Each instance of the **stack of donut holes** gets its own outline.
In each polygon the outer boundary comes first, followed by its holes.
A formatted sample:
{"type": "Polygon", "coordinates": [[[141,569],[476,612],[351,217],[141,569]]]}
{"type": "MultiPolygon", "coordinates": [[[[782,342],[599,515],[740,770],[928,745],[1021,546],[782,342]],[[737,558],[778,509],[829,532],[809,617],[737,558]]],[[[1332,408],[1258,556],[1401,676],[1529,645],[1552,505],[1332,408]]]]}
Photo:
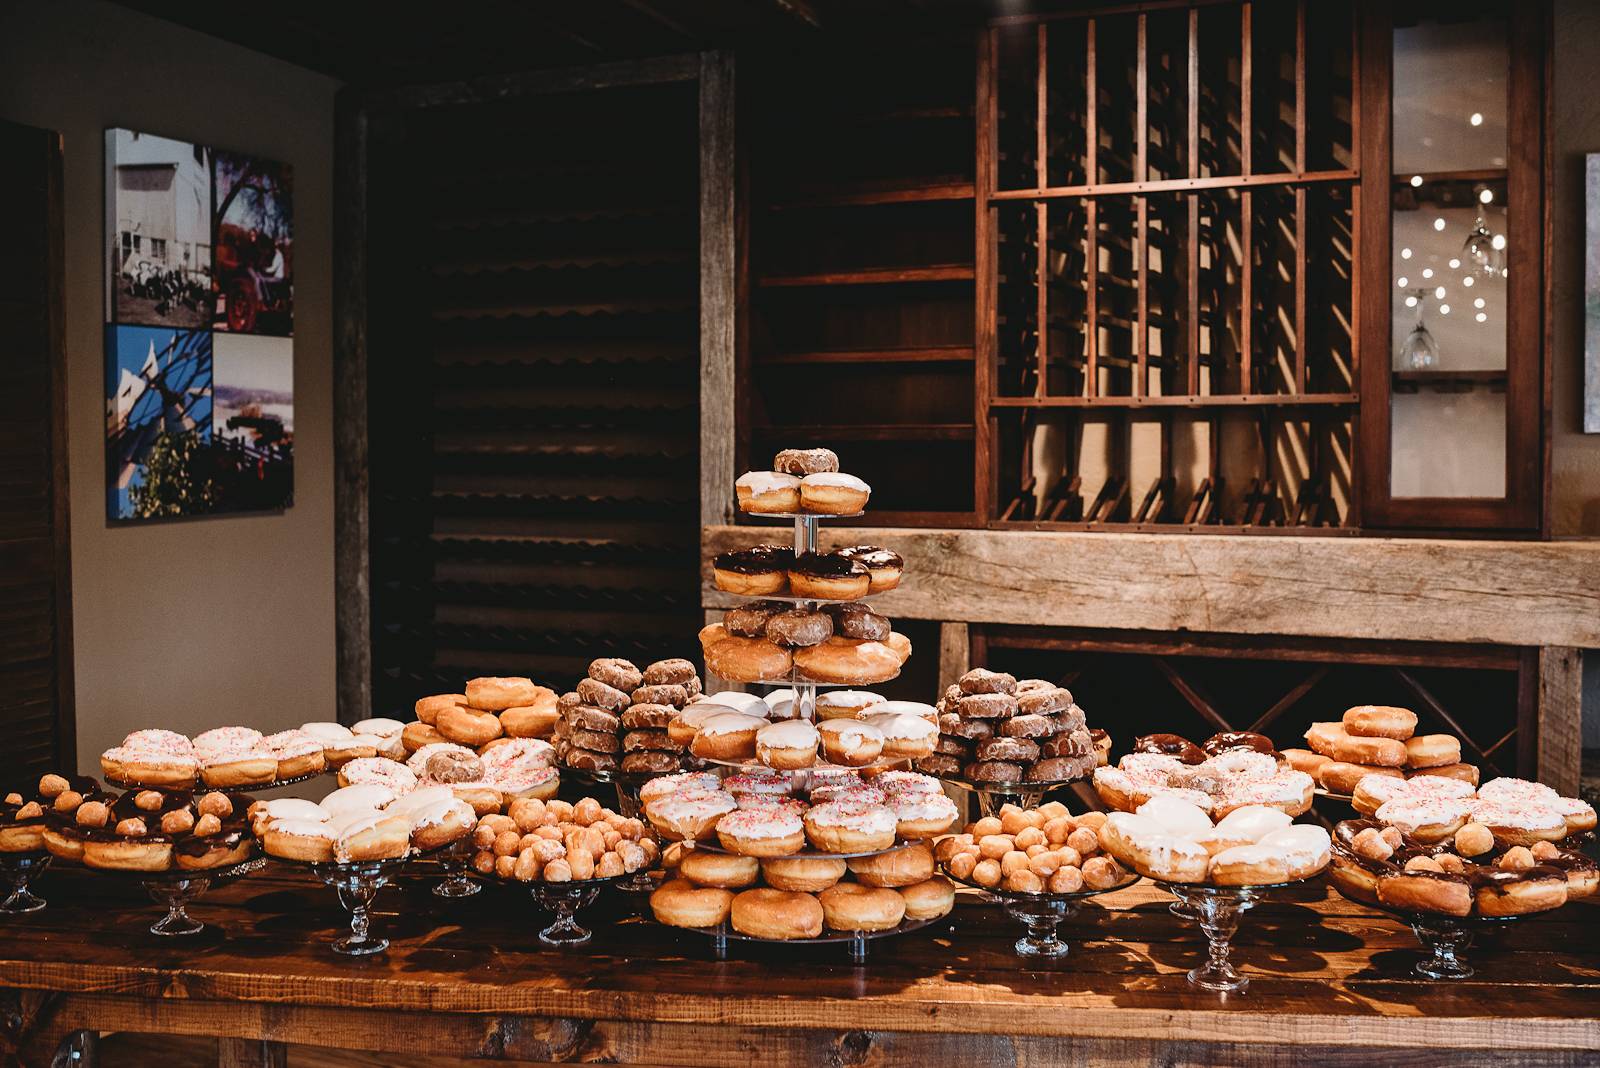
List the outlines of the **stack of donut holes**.
{"type": "Polygon", "coordinates": [[[1592,896],[1600,885],[1600,871],[1593,860],[1578,852],[1543,840],[1530,845],[1503,846],[1480,824],[1469,824],[1441,842],[1424,842],[1374,820],[1347,820],[1336,825],[1330,879],[1341,894],[1358,901],[1383,905],[1402,912],[1464,917],[1475,915],[1489,917],[1517,916],[1556,909],[1570,900],[1592,896]]]}
{"type": "MultiPolygon", "coordinates": [[[[650,896],[651,909],[658,922],[681,928],[717,928],[726,921],[734,931],[756,938],[778,940],[820,937],[825,929],[838,932],[891,930],[907,920],[931,920],[947,915],[954,906],[954,885],[936,873],[933,850],[922,840],[864,857],[792,856],[777,852],[718,852],[696,847],[690,838],[669,844],[661,856],[669,879],[650,896]]],[[[661,790],[646,799],[646,810],[669,837],[687,829],[678,819],[711,820],[713,829],[726,820],[741,834],[754,828],[777,833],[796,823],[811,835],[810,815],[824,811],[830,821],[812,845],[836,841],[831,834],[846,825],[876,826],[875,814],[888,806],[872,801],[871,785],[849,777],[828,782],[821,797],[814,788],[811,806],[787,793],[788,776],[739,776],[724,782],[730,790],[712,790],[689,774],[674,783],[655,779],[661,790]]],[[[901,796],[914,800],[933,796],[906,778],[901,796]]],[[[945,828],[957,818],[952,802],[945,828]]],[[[878,789],[877,797],[894,797],[878,789]]]]}
{"type": "Polygon", "coordinates": [[[789,596],[831,601],[852,601],[898,588],[903,573],[904,559],[892,550],[868,544],[839,548],[826,553],[808,552],[796,555],[791,547],[764,543],[749,548],[721,553],[713,557],[713,582],[717,589],[743,596],[789,596]]]}
{"type": "Polygon", "coordinates": [[[666,729],[685,705],[702,694],[702,684],[693,663],[680,657],[655,661],[642,670],[624,658],[599,658],[590,663],[586,677],[556,701],[560,716],[555,728],[556,751],[565,766],[584,771],[662,774],[678,771],[688,760],[685,745],[673,739],[666,729]]]}
{"type": "Polygon", "coordinates": [[[745,683],[796,679],[827,684],[864,685],[886,682],[898,676],[912,649],[908,637],[891,629],[886,618],[858,605],[830,605],[820,611],[768,602],[759,602],[727,611],[724,620],[704,627],[699,635],[708,673],[728,680],[745,683]]]}
{"type": "Polygon", "coordinates": [[[918,769],[937,776],[980,784],[1053,783],[1081,779],[1101,763],[1103,747],[1087,728],[1084,713],[1067,689],[1039,679],[1018,681],[1013,675],[980,668],[968,672],[948,689],[938,704],[940,734],[933,754],[916,762],[918,769]]]}
{"type": "Polygon", "coordinates": [[[1303,814],[1312,804],[1314,781],[1310,775],[1294,770],[1276,751],[1271,740],[1255,732],[1220,732],[1197,745],[1175,734],[1153,734],[1137,738],[1131,751],[1115,765],[1096,769],[1092,782],[1102,802],[1114,809],[1131,813],[1156,796],[1169,795],[1190,803],[1217,819],[1238,808],[1255,805],[1278,809],[1292,817],[1303,814]]]}
{"type": "Polygon", "coordinates": [[[522,798],[511,801],[504,812],[481,816],[473,832],[474,855],[470,864],[479,874],[517,882],[574,883],[615,877],[648,869],[659,856],[657,844],[645,834],[642,822],[603,807],[599,801],[589,796],[576,802],[522,798]]]}
{"type": "Polygon", "coordinates": [[[188,790],[134,789],[120,795],[102,790],[94,780],[45,775],[39,785],[38,798],[17,808],[21,819],[42,819],[37,828],[40,843],[55,857],[91,868],[136,871],[208,871],[249,859],[254,847],[244,818],[248,799],[218,790],[197,794],[188,790]]]}
{"type": "Polygon", "coordinates": [[[1462,762],[1460,740],[1449,734],[1416,734],[1418,717],[1408,709],[1390,706],[1362,705],[1349,708],[1338,722],[1314,722],[1304,735],[1309,749],[1286,749],[1283,754],[1292,766],[1313,776],[1322,788],[1332,794],[1348,796],[1362,777],[1373,774],[1402,778],[1417,776],[1444,776],[1477,785],[1478,768],[1462,762]]]}
{"type": "Polygon", "coordinates": [[[872,488],[860,478],[840,472],[838,456],[826,448],[804,449],[787,449],[776,453],[771,471],[750,471],[740,476],[735,484],[738,505],[742,512],[757,514],[789,514],[852,515],[865,510],[872,488]]]}
{"type": "Polygon", "coordinates": [[[1129,881],[1129,873],[1113,858],[1104,854],[1098,833],[1107,816],[1094,811],[1074,818],[1060,802],[1048,802],[1032,810],[1006,803],[997,814],[966,825],[962,833],[940,839],[934,853],[948,874],[959,882],[1015,893],[1044,893],[1067,894],[1111,889],[1129,881]]]}

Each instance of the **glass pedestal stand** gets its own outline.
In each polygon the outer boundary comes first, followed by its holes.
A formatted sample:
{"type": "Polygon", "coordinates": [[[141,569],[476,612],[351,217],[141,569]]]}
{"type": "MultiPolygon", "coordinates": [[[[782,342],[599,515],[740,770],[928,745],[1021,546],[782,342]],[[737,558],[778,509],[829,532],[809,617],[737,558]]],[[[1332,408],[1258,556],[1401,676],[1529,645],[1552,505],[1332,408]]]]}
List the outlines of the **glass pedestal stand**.
{"type": "Polygon", "coordinates": [[[1397,917],[1409,925],[1421,944],[1431,955],[1416,963],[1412,971],[1420,977],[1438,980],[1460,980],[1470,978],[1476,972],[1461,954],[1472,944],[1475,928],[1501,926],[1527,918],[1527,915],[1498,917],[1478,916],[1457,917],[1430,913],[1402,911],[1375,905],[1379,909],[1397,917]]]}
{"type": "Polygon", "coordinates": [[[51,853],[0,853],[0,873],[4,878],[9,892],[4,901],[0,903],[0,914],[25,914],[46,908],[47,902],[30,891],[28,885],[31,880],[49,866],[53,858],[51,853]]]}
{"type": "Polygon", "coordinates": [[[343,955],[361,956],[382,952],[390,945],[386,938],[373,936],[371,932],[370,907],[376,894],[408,860],[404,857],[346,863],[331,862],[310,864],[312,871],[323,883],[335,889],[340,903],[350,914],[350,934],[332,942],[332,950],[343,955]]]}
{"type": "Polygon", "coordinates": [[[1202,989],[1220,992],[1242,992],[1248,987],[1249,979],[1234,969],[1229,960],[1232,938],[1243,914],[1265,897],[1265,892],[1289,884],[1274,884],[1270,886],[1240,887],[1166,883],[1157,883],[1192,911],[1208,941],[1208,958],[1205,964],[1190,971],[1187,977],[1190,984],[1202,989]]]}
{"type": "Polygon", "coordinates": [[[529,887],[533,899],[541,908],[553,914],[555,918],[553,922],[538,932],[538,938],[544,944],[561,948],[577,947],[589,943],[594,933],[576,922],[577,913],[595,901],[604,885],[622,885],[633,876],[604,880],[592,880],[581,883],[532,883],[529,887]]]}
{"type": "Polygon", "coordinates": [[[186,908],[214,885],[234,879],[262,868],[267,860],[258,856],[227,866],[206,870],[173,869],[155,872],[148,872],[108,869],[83,869],[95,872],[97,877],[112,875],[137,880],[153,901],[166,908],[167,913],[149,927],[149,933],[159,936],[185,936],[197,934],[205,929],[205,924],[188,915],[186,908]]]}
{"type": "Polygon", "coordinates": [[[845,944],[851,964],[863,964],[867,961],[870,942],[910,932],[949,919],[947,915],[927,920],[906,920],[896,927],[884,930],[868,931],[833,932],[815,938],[767,939],[745,934],[734,930],[728,920],[712,928],[678,928],[710,937],[713,957],[719,961],[727,960],[732,942],[747,942],[786,946],[836,944],[845,944]]]}
{"type": "Polygon", "coordinates": [[[472,840],[468,836],[439,853],[438,860],[444,872],[444,879],[433,887],[432,892],[435,896],[450,899],[469,897],[481,892],[482,886],[468,877],[469,863],[474,850],[472,840]]]}
{"type": "Polygon", "coordinates": [[[1027,933],[1014,943],[1015,952],[1024,958],[1053,959],[1067,955],[1070,947],[1058,934],[1060,926],[1079,912],[1083,900],[1118,891],[1138,883],[1141,877],[1135,874],[1112,888],[1083,890],[1071,893],[1027,893],[985,888],[969,881],[957,879],[945,871],[946,876],[961,885],[983,890],[987,897],[1000,904],[1006,913],[1023,925],[1027,933]]]}

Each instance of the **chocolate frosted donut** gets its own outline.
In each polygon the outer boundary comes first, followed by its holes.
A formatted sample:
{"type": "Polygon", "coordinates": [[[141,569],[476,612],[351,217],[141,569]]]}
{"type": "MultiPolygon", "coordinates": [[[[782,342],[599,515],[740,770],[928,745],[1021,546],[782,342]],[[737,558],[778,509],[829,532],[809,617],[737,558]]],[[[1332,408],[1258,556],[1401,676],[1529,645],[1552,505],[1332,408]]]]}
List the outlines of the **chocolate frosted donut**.
{"type": "Polygon", "coordinates": [[[972,670],[961,676],[958,684],[963,694],[971,695],[986,694],[1014,694],[1016,687],[1016,678],[1008,673],[999,673],[980,668],[972,670]]]}
{"type": "Polygon", "coordinates": [[[865,567],[845,558],[831,554],[807,552],[796,556],[787,570],[809,577],[826,578],[843,578],[866,574],[865,567]]]}
{"type": "Polygon", "coordinates": [[[625,754],[621,761],[621,770],[625,772],[660,773],[676,771],[680,765],[680,758],[674,753],[655,750],[639,750],[625,754]]]}
{"type": "Polygon", "coordinates": [[[585,703],[580,695],[574,691],[569,691],[558,696],[556,707],[557,711],[564,716],[574,708],[585,703]]]}
{"type": "Polygon", "coordinates": [[[935,744],[935,752],[942,754],[960,757],[964,760],[970,760],[973,747],[972,743],[959,737],[947,734],[940,734],[935,744]]]}
{"type": "Polygon", "coordinates": [[[617,714],[608,710],[585,704],[579,704],[570,709],[564,718],[572,728],[609,733],[615,733],[621,724],[617,714]]]}
{"type": "Polygon", "coordinates": [[[1015,763],[1002,761],[978,761],[964,767],[964,774],[967,779],[977,782],[989,782],[1014,783],[1022,781],[1023,769],[1021,765],[1015,763]]]}
{"type": "Polygon", "coordinates": [[[1159,733],[1138,737],[1133,744],[1132,751],[1138,753],[1153,753],[1174,756],[1187,765],[1201,764],[1206,758],[1206,752],[1183,737],[1169,733],[1159,733]]]}
{"type": "Polygon", "coordinates": [[[616,757],[607,752],[600,752],[574,746],[565,753],[566,766],[581,770],[604,772],[614,770],[617,766],[616,757]]]}
{"type": "Polygon", "coordinates": [[[999,692],[984,692],[965,696],[959,701],[958,710],[960,715],[967,718],[994,719],[1004,718],[1015,714],[1017,707],[1016,700],[1007,693],[999,692]]]}
{"type": "Polygon", "coordinates": [[[642,680],[645,685],[685,685],[697,677],[696,668],[690,660],[679,658],[670,658],[651,663],[642,671],[642,680]]]}
{"type": "Polygon", "coordinates": [[[595,660],[589,665],[588,674],[590,678],[595,679],[621,691],[630,691],[639,686],[643,680],[642,674],[636,666],[629,661],[618,658],[601,658],[595,660]]]}
{"type": "Polygon", "coordinates": [[[1270,755],[1276,754],[1275,744],[1269,739],[1258,733],[1242,731],[1230,731],[1216,733],[1199,746],[1206,754],[1213,756],[1239,749],[1246,749],[1270,755]]]}
{"type": "Polygon", "coordinates": [[[889,619],[875,612],[863,604],[850,603],[829,605],[826,610],[833,621],[834,632],[840,636],[854,640],[885,641],[893,629],[889,619]]]}
{"type": "Polygon", "coordinates": [[[833,636],[834,629],[832,620],[829,615],[819,611],[793,609],[772,616],[766,623],[765,637],[776,644],[790,648],[810,647],[817,645],[833,636]]]}
{"type": "Polygon", "coordinates": [[[976,741],[992,737],[995,733],[994,721],[986,719],[965,717],[952,713],[946,713],[941,718],[941,732],[966,741],[976,741]],[[944,726],[946,715],[954,721],[949,727],[944,726]]]}
{"type": "Polygon", "coordinates": [[[1056,724],[1050,717],[1034,714],[1020,714],[1000,722],[999,733],[1005,737],[1037,739],[1056,733],[1056,724]]]}
{"type": "Polygon", "coordinates": [[[629,730],[658,728],[664,728],[679,714],[679,710],[671,705],[644,703],[636,703],[621,715],[621,726],[629,730]]]}
{"type": "Polygon", "coordinates": [[[671,742],[665,730],[655,729],[641,729],[628,732],[622,738],[622,750],[626,753],[642,750],[651,750],[676,753],[681,752],[683,747],[671,742]]]}
{"type": "Polygon", "coordinates": [[[632,691],[631,698],[633,704],[669,705],[680,708],[688,701],[688,693],[683,686],[675,684],[644,685],[632,691]]]}
{"type": "Polygon", "coordinates": [[[1050,714],[1066,710],[1073,705],[1073,697],[1070,691],[1062,687],[1051,686],[1046,688],[1035,688],[1025,692],[1018,691],[1016,698],[1019,712],[1026,714],[1050,714]]]}
{"type": "Polygon", "coordinates": [[[790,606],[782,602],[758,601],[727,610],[723,618],[723,625],[729,633],[739,637],[750,638],[764,638],[766,623],[774,616],[789,610],[790,606]]]}
{"type": "Polygon", "coordinates": [[[713,568],[743,574],[760,574],[786,570],[793,564],[795,557],[792,547],[770,544],[763,544],[746,549],[717,554],[713,561],[713,568]]]}
{"type": "Polygon", "coordinates": [[[940,753],[934,754],[914,761],[914,765],[920,772],[941,777],[953,778],[961,775],[963,764],[962,757],[940,753]]]}
{"type": "Polygon", "coordinates": [[[619,740],[616,734],[575,728],[571,735],[572,743],[576,746],[597,752],[608,753],[615,753],[619,747],[619,740]]]}
{"type": "Polygon", "coordinates": [[[619,712],[630,705],[629,693],[593,678],[587,678],[579,681],[575,690],[585,704],[619,712]]]}
{"type": "Polygon", "coordinates": [[[978,742],[974,753],[980,762],[1002,761],[1016,763],[1031,763],[1039,758],[1040,750],[1037,743],[1023,738],[995,737],[978,742]]]}
{"type": "Polygon", "coordinates": [[[839,461],[837,455],[831,450],[823,448],[805,450],[787,449],[778,452],[773,461],[773,471],[796,476],[802,476],[819,473],[831,473],[839,471],[839,461]]]}
{"type": "Polygon", "coordinates": [[[834,550],[835,555],[859,562],[870,570],[880,568],[903,568],[904,561],[900,554],[886,548],[870,545],[857,545],[834,550]]]}
{"type": "Polygon", "coordinates": [[[1086,727],[1086,717],[1082,709],[1074,704],[1069,708],[1052,716],[1058,726],[1058,731],[1067,731],[1081,729],[1086,727]]]}

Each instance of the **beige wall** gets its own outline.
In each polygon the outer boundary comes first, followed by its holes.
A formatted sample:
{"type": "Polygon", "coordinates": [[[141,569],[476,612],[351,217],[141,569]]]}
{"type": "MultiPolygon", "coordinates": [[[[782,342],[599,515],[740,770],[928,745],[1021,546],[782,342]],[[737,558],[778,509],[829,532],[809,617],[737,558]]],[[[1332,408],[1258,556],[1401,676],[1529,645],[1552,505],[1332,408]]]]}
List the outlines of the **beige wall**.
{"type": "Polygon", "coordinates": [[[97,0],[52,0],[48,3],[0,4],[0,118],[57,130],[65,136],[66,322],[79,765],[96,769],[98,753],[135,727],[157,725],[188,731],[234,722],[276,728],[334,715],[334,665],[331,352],[331,187],[334,81],[97,0]],[[284,513],[110,528],[104,519],[102,321],[103,128],[122,126],[249,151],[293,164],[296,178],[296,504],[284,513]]]}

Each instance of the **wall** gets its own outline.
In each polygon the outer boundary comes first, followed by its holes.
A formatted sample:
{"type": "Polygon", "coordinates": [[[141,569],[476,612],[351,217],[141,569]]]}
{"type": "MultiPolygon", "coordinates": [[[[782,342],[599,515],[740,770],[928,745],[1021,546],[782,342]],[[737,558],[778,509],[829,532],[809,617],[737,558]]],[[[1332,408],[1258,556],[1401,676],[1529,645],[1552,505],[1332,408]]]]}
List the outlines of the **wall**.
{"type": "Polygon", "coordinates": [[[334,717],[334,657],[331,351],[331,193],[334,81],[141,14],[94,0],[53,0],[47,3],[0,4],[0,118],[61,131],[65,137],[66,303],[75,654],[80,768],[96,771],[98,753],[137,726],[158,725],[191,731],[240,722],[267,729],[334,717]],[[103,128],[121,126],[245,150],[293,164],[296,172],[296,489],[294,506],[283,513],[109,528],[104,518],[102,324],[103,128]]]}

